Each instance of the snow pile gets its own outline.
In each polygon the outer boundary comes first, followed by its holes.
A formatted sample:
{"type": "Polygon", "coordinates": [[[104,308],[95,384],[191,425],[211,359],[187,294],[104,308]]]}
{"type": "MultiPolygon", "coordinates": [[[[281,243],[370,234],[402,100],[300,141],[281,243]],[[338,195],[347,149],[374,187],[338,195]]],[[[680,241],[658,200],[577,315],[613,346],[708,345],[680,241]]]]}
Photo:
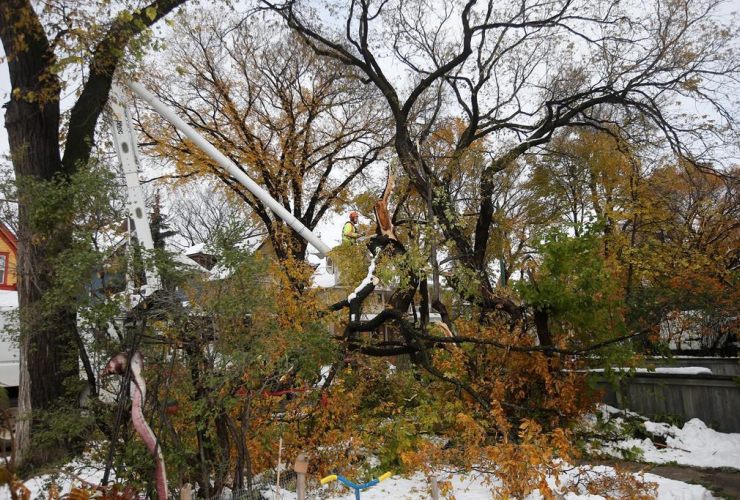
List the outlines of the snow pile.
{"type": "MultiPolygon", "coordinates": [[[[653,464],[676,463],[682,465],[701,467],[727,467],[740,469],[740,433],[721,433],[709,428],[700,419],[692,419],[681,428],[669,424],[649,422],[633,412],[623,412],[614,408],[604,405],[602,409],[602,418],[609,421],[607,425],[614,432],[610,438],[613,442],[603,443],[599,452],[604,455],[621,458],[630,458],[653,464]],[[634,437],[627,435],[635,433],[644,435],[634,437]]],[[[591,414],[585,424],[594,428],[598,419],[591,414]]]]}

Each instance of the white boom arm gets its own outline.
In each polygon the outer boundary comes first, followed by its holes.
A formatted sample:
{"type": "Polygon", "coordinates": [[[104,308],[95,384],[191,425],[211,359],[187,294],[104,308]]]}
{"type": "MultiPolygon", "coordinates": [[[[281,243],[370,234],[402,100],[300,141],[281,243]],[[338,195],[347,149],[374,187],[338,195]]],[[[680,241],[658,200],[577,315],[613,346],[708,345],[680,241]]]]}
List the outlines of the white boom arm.
{"type": "Polygon", "coordinates": [[[321,240],[268,193],[189,125],[184,121],[172,110],[159,100],[139,83],[133,82],[127,84],[130,89],[149,104],[162,116],[183,133],[239,182],[302,237],[317,249],[322,258],[332,249],[321,240]]]}
{"type": "MultiPolygon", "coordinates": [[[[143,191],[139,181],[139,166],[138,145],[132,124],[131,118],[120,88],[114,84],[111,90],[112,98],[109,103],[113,114],[111,128],[114,144],[122,167],[127,188],[127,203],[130,216],[134,221],[137,237],[144,249],[150,252],[154,250],[154,245],[148,218],[143,191]]],[[[149,269],[150,266],[145,268],[147,286],[144,291],[144,295],[149,295],[155,290],[160,288],[160,280],[156,268],[149,269]]]]}

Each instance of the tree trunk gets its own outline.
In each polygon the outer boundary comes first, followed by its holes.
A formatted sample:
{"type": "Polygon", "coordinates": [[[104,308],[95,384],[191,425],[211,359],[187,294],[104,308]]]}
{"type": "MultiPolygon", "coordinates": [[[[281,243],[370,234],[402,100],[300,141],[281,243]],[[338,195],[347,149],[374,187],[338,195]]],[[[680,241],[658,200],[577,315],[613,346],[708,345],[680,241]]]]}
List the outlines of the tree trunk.
{"type": "Polygon", "coordinates": [[[536,308],[534,310],[534,321],[539,342],[542,347],[550,347],[553,345],[551,333],[549,327],[549,314],[546,309],[536,308]]]}
{"type": "MultiPolygon", "coordinates": [[[[20,181],[25,177],[54,182],[54,176],[62,170],[59,148],[59,83],[49,68],[56,61],[43,30],[29,2],[25,0],[14,0],[0,4],[0,35],[7,54],[12,90],[11,100],[6,104],[5,124],[16,178],[20,181]]],[[[56,239],[51,241],[36,237],[29,216],[28,197],[24,190],[24,182],[19,183],[18,263],[17,270],[21,334],[21,387],[19,409],[21,415],[27,415],[31,409],[40,410],[56,408],[59,398],[65,394],[65,379],[76,372],[77,357],[72,343],[76,321],[75,313],[63,307],[53,311],[44,311],[43,315],[34,310],[54,279],[44,268],[44,262],[68,244],[71,233],[70,227],[54,228],[56,239]]],[[[19,457],[46,460],[60,451],[52,448],[34,447],[34,457],[28,457],[31,421],[20,419],[18,450],[19,457]]]]}
{"type": "MultiPolygon", "coordinates": [[[[5,117],[12,162],[19,185],[18,259],[17,266],[20,319],[22,338],[20,345],[21,371],[19,410],[22,416],[33,410],[56,409],[65,402],[77,403],[75,398],[62,398],[69,395],[66,382],[69,377],[77,376],[76,313],[73,302],[39,306],[46,293],[55,287],[55,270],[44,267],[71,243],[72,227],[68,217],[60,217],[61,222],[40,232],[31,225],[29,203],[39,201],[30,199],[24,187],[24,177],[36,181],[65,182],[78,166],[89,159],[93,144],[95,126],[107,100],[114,71],[129,40],[186,0],[160,0],[138,11],[131,22],[116,20],[94,51],[95,55],[82,93],[71,113],[64,158],[60,154],[60,83],[53,69],[57,61],[41,22],[29,0],[0,0],[0,35],[7,58],[12,90],[5,117]],[[155,9],[156,15],[150,16],[149,8],[155,9]]],[[[21,419],[17,450],[20,457],[28,456],[31,426],[38,421],[35,417],[30,421],[21,419]]],[[[46,449],[34,446],[34,457],[41,462],[67,450],[50,442],[46,449]]],[[[67,208],[63,199],[58,207],[50,207],[51,214],[67,208]]]]}

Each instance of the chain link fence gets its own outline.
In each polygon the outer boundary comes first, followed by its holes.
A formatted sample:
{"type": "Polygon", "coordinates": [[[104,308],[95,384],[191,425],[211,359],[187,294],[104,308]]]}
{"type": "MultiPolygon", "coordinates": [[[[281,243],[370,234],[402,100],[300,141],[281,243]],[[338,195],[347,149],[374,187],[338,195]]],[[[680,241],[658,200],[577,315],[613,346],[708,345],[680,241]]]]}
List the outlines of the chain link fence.
{"type": "Polygon", "coordinates": [[[279,482],[280,496],[275,494],[278,492],[277,475],[262,480],[254,483],[251,489],[234,490],[226,490],[218,495],[209,498],[208,500],[274,500],[278,498],[283,499],[283,495],[286,491],[291,495],[285,495],[287,500],[295,498],[297,475],[294,471],[283,470],[280,474],[279,482]]]}

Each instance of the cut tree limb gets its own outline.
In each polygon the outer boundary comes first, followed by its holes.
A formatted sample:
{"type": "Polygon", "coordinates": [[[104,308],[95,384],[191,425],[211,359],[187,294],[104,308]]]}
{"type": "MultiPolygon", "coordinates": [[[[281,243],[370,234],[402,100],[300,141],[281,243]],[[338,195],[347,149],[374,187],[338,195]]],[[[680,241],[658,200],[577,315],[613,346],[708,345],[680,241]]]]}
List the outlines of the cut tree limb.
{"type": "Polygon", "coordinates": [[[388,202],[394,183],[394,176],[389,174],[386,186],[382,198],[377,201],[374,208],[375,214],[379,229],[379,234],[387,237],[393,240],[398,240],[395,234],[391,216],[388,209],[388,202]]]}

